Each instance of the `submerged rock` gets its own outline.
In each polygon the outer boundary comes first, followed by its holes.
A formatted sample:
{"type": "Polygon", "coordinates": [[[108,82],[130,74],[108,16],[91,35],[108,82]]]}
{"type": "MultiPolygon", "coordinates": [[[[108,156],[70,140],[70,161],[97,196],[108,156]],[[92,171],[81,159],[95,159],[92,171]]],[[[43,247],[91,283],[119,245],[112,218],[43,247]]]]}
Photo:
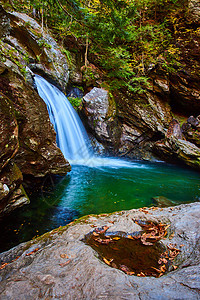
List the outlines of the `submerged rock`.
{"type": "Polygon", "coordinates": [[[167,207],[176,205],[176,202],[167,198],[163,196],[156,196],[152,198],[152,199],[157,206],[160,207],[167,207]]]}
{"type": "Polygon", "coordinates": [[[200,222],[199,218],[200,210],[200,202],[168,208],[149,208],[119,212],[107,215],[91,216],[85,217],[65,227],[54,230],[36,239],[18,246],[0,255],[1,266],[0,271],[1,278],[0,295],[1,299],[38,299],[56,298],[63,299],[142,299],[180,299],[200,299],[199,289],[200,285],[200,263],[199,259],[200,253],[200,222]],[[159,278],[131,276],[123,272],[125,267],[120,270],[111,267],[98,258],[97,252],[83,242],[84,237],[95,228],[105,228],[108,234],[121,231],[130,234],[143,230],[139,222],[145,222],[149,221],[169,225],[166,238],[160,240],[161,244],[172,249],[177,249],[179,253],[173,261],[169,272],[159,278]]]}

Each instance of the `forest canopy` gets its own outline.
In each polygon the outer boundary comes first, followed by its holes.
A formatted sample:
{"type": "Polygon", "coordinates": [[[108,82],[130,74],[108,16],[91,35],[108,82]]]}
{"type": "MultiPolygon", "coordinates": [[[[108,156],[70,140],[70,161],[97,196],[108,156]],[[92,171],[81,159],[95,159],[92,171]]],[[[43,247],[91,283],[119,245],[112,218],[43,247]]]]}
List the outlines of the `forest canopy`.
{"type": "Polygon", "coordinates": [[[143,92],[144,88],[148,85],[148,73],[158,61],[162,61],[163,66],[168,71],[172,71],[180,66],[178,65],[179,49],[174,41],[176,36],[181,28],[181,24],[186,20],[188,1],[184,0],[99,0],[49,0],[43,1],[35,0],[11,1],[6,2],[13,9],[33,15],[42,22],[42,26],[47,26],[61,43],[70,38],[78,41],[83,53],[84,66],[87,71],[89,63],[94,63],[103,73],[106,81],[112,89],[122,88],[124,86],[134,92],[143,92]]]}

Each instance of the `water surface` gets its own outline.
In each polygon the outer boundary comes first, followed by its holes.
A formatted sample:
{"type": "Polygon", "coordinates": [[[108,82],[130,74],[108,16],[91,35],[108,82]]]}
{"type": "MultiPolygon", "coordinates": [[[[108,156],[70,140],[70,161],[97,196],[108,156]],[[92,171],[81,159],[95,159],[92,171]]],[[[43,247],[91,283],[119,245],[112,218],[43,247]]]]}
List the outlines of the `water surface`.
{"type": "Polygon", "coordinates": [[[34,237],[61,225],[65,225],[76,218],[89,214],[107,213],[141,207],[155,205],[151,197],[164,196],[174,201],[178,204],[196,201],[200,200],[200,174],[189,169],[168,165],[164,163],[149,163],[137,162],[131,163],[124,161],[111,164],[109,159],[103,163],[96,163],[96,167],[92,167],[77,165],[72,166],[72,171],[66,176],[62,178],[58,177],[53,181],[48,178],[44,180],[43,187],[37,192],[30,194],[31,204],[13,212],[1,225],[1,242],[0,251],[8,249],[23,241],[26,241],[34,237]]]}

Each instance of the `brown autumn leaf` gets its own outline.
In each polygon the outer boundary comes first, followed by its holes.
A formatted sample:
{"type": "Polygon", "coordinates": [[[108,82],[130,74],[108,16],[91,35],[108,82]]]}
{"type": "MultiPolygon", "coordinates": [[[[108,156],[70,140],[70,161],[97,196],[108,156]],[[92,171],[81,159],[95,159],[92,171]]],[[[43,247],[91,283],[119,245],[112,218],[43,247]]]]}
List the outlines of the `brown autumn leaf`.
{"type": "Polygon", "coordinates": [[[111,262],[111,265],[112,267],[117,269],[117,265],[113,262],[111,262]]]}
{"type": "Polygon", "coordinates": [[[70,258],[69,260],[63,263],[58,264],[62,267],[66,266],[67,265],[71,262],[70,258]]]}
{"type": "Polygon", "coordinates": [[[164,264],[162,263],[167,264],[168,260],[165,258],[163,257],[158,260],[158,264],[164,264]]]}
{"type": "Polygon", "coordinates": [[[114,260],[112,259],[109,260],[104,257],[103,256],[103,260],[106,264],[111,265],[111,262],[114,260]]]}
{"type": "Polygon", "coordinates": [[[154,267],[150,267],[159,273],[161,273],[161,270],[154,267]]]}
{"type": "Polygon", "coordinates": [[[175,271],[178,267],[179,266],[173,265],[172,266],[175,271]]]}
{"type": "Polygon", "coordinates": [[[129,276],[135,275],[135,272],[127,272],[127,275],[131,275],[129,276]]]}
{"type": "Polygon", "coordinates": [[[94,230],[93,233],[94,236],[99,236],[99,233],[95,232],[94,230]]]}
{"type": "Polygon", "coordinates": [[[165,271],[167,270],[165,265],[164,265],[160,267],[160,271],[163,273],[167,272],[165,271]]]}
{"type": "Polygon", "coordinates": [[[41,248],[37,248],[32,251],[26,254],[26,256],[29,256],[33,254],[39,250],[41,248]]]}
{"type": "Polygon", "coordinates": [[[61,254],[60,257],[63,258],[69,258],[67,254],[61,254]]]}
{"type": "Polygon", "coordinates": [[[95,232],[99,234],[102,234],[106,232],[109,228],[109,226],[103,226],[103,228],[101,229],[96,229],[95,232]]]}
{"type": "Polygon", "coordinates": [[[5,263],[1,265],[0,268],[1,269],[2,269],[7,265],[10,263],[5,263]]]}
{"type": "Polygon", "coordinates": [[[94,240],[101,244],[110,244],[108,243],[113,242],[111,238],[104,239],[98,238],[97,238],[94,240]]]}

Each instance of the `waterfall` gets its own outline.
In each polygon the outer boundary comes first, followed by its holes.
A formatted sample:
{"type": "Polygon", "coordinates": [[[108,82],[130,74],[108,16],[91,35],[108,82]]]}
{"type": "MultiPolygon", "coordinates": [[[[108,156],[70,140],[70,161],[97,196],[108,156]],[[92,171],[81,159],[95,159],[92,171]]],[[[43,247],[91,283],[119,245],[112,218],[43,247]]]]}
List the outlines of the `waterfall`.
{"type": "Polygon", "coordinates": [[[51,123],[52,123],[56,132],[56,138],[58,147],[60,148],[65,158],[69,161],[71,165],[83,165],[91,167],[105,167],[114,168],[145,168],[147,167],[140,163],[141,164],[126,161],[126,160],[110,158],[105,158],[99,157],[94,155],[88,136],[84,127],[77,113],[70,103],[67,98],[60,90],[40,76],[36,74],[34,77],[37,90],[40,96],[44,101],[46,103],[50,118],[51,123]]]}
{"type": "Polygon", "coordinates": [[[37,89],[40,96],[46,103],[50,118],[50,120],[53,125],[57,135],[56,139],[58,147],[60,148],[64,156],[70,163],[76,161],[87,160],[91,158],[93,154],[92,154],[90,142],[88,136],[84,127],[77,113],[70,103],[67,98],[60,90],[40,76],[36,74],[34,78],[37,89]]]}

